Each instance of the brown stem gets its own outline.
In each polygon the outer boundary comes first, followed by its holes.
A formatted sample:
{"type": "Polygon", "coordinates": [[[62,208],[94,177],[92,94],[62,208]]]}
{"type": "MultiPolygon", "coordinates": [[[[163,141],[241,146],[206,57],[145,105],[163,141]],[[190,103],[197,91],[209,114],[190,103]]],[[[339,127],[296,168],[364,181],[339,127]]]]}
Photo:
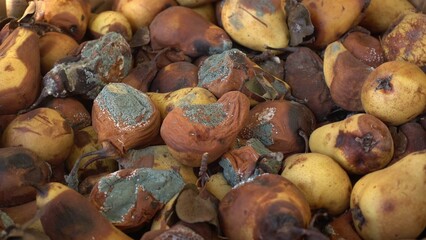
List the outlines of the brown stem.
{"type": "Polygon", "coordinates": [[[209,178],[209,176],[207,172],[208,168],[208,154],[206,151],[202,156],[200,167],[198,175],[199,178],[196,185],[203,189],[205,185],[209,178]]]}

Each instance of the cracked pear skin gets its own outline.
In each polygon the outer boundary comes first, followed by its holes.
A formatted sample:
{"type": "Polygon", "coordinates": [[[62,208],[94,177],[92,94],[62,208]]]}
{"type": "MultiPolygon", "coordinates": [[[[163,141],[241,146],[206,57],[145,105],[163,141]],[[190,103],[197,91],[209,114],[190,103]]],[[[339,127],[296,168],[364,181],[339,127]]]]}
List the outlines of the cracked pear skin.
{"type": "Polygon", "coordinates": [[[362,238],[366,240],[373,239],[415,239],[426,228],[426,200],[425,196],[426,188],[426,151],[424,150],[409,154],[396,163],[384,169],[369,174],[358,180],[354,186],[351,196],[351,210],[355,228],[362,238]]]}
{"type": "Polygon", "coordinates": [[[381,65],[370,74],[362,86],[361,95],[361,102],[366,113],[373,115],[388,124],[397,126],[412,120],[422,113],[426,107],[426,75],[417,65],[403,61],[390,61],[381,65]]]}
{"type": "Polygon", "coordinates": [[[382,121],[370,114],[360,113],[351,116],[343,120],[327,124],[315,129],[311,134],[309,140],[309,145],[312,152],[321,153],[327,155],[337,161],[349,173],[361,175],[378,170],[386,166],[392,158],[394,151],[394,146],[392,136],[390,130],[382,121]]]}

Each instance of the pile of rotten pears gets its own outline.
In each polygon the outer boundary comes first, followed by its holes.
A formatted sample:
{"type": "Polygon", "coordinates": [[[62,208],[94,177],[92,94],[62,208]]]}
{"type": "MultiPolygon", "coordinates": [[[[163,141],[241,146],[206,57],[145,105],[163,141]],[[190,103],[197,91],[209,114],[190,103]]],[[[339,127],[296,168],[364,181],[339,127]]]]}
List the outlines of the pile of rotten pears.
{"type": "Polygon", "coordinates": [[[425,1],[391,0],[273,0],[263,1],[241,0],[110,0],[5,0],[0,6],[0,199],[0,239],[144,239],[412,239],[426,237],[426,28],[425,1]]]}

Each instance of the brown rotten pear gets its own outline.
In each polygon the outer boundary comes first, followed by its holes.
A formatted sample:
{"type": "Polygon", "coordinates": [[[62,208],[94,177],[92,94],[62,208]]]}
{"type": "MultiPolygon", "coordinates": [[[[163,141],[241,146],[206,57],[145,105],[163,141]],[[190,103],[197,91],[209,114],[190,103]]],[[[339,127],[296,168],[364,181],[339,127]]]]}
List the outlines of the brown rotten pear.
{"type": "Polygon", "coordinates": [[[322,122],[329,113],[331,113],[332,109],[335,105],[331,97],[329,89],[324,79],[323,66],[323,62],[319,55],[307,47],[300,47],[288,56],[285,63],[285,80],[291,87],[292,96],[293,94],[295,98],[307,100],[305,104],[314,114],[317,121],[322,122]]]}
{"type": "Polygon", "coordinates": [[[285,100],[275,100],[273,101],[267,101],[258,104],[250,110],[249,118],[247,123],[242,130],[239,135],[241,138],[246,139],[255,138],[261,141],[269,150],[282,152],[284,154],[298,153],[307,151],[307,143],[310,133],[315,130],[316,121],[314,115],[306,106],[299,103],[285,100]]]}
{"type": "Polygon", "coordinates": [[[100,150],[89,152],[80,156],[66,180],[71,188],[77,189],[78,185],[78,180],[77,175],[81,160],[86,157],[90,156],[94,159],[104,159],[108,157],[121,158],[129,149],[148,146],[159,133],[161,118],[160,114],[157,108],[146,94],[124,83],[110,83],[104,87],[95,99],[92,108],[92,125],[98,136],[98,142],[103,146],[100,150]]]}
{"type": "Polygon", "coordinates": [[[335,104],[348,111],[363,111],[363,107],[361,101],[361,89],[363,84],[373,69],[373,68],[366,64],[356,57],[339,41],[335,41],[326,47],[324,55],[324,66],[323,64],[325,81],[330,90],[330,94],[335,104]]]}
{"type": "Polygon", "coordinates": [[[0,78],[0,114],[14,114],[21,110],[30,106],[35,100],[39,92],[41,80],[40,73],[40,62],[39,41],[37,34],[29,29],[18,27],[6,38],[0,46],[0,69],[1,73],[0,78]]]}
{"type": "Polygon", "coordinates": [[[381,65],[370,74],[362,86],[361,95],[361,100],[364,110],[368,113],[377,117],[386,123],[394,125],[400,125],[413,119],[424,111],[426,107],[426,75],[419,67],[412,63],[404,61],[389,61],[381,65]]]}
{"type": "Polygon", "coordinates": [[[179,193],[184,186],[184,182],[181,176],[175,170],[161,170],[150,168],[138,168],[134,169],[123,169],[107,175],[101,178],[91,191],[89,198],[92,204],[115,226],[121,230],[131,231],[139,228],[147,224],[152,220],[154,216],[175,194],[179,193]]]}
{"type": "Polygon", "coordinates": [[[206,88],[213,93],[217,98],[228,92],[237,90],[242,92],[249,97],[252,104],[266,100],[271,100],[284,98],[288,99],[292,98],[289,85],[281,79],[266,71],[254,62],[244,53],[240,50],[234,48],[234,49],[227,50],[219,54],[214,54],[206,58],[201,64],[198,73],[198,86],[206,88]]]}
{"type": "Polygon", "coordinates": [[[43,161],[31,150],[21,147],[5,147],[0,149],[0,207],[10,207],[20,205],[35,200],[36,194],[36,190],[30,185],[35,184],[45,184],[50,180],[51,170],[47,163],[43,161]]]}
{"type": "Polygon", "coordinates": [[[351,52],[354,56],[369,66],[373,67],[377,67],[385,61],[385,55],[381,43],[377,38],[372,36],[368,33],[364,31],[350,31],[347,35],[343,37],[342,42],[345,48],[351,52]]]}
{"type": "Polygon", "coordinates": [[[315,129],[310,136],[309,141],[309,145],[312,152],[325,154],[329,156],[335,160],[346,170],[350,173],[363,175],[375,171],[384,167],[389,163],[392,158],[394,151],[394,145],[391,133],[388,127],[380,120],[372,115],[362,113],[353,115],[343,120],[327,124],[315,129]]]}
{"type": "Polygon", "coordinates": [[[188,8],[179,6],[173,6],[159,13],[153,20],[149,26],[151,41],[151,45],[154,50],[158,50],[167,47],[174,48],[188,56],[194,58],[205,55],[209,55],[222,52],[231,48],[232,46],[232,42],[225,30],[209,22],[196,12],[188,8]]]}
{"type": "MultiPolygon", "coordinates": [[[[305,236],[313,237],[313,232],[306,229],[311,218],[311,214],[308,202],[301,191],[295,185],[285,178],[276,174],[262,174],[249,181],[236,186],[227,193],[220,202],[219,209],[219,215],[222,229],[226,237],[230,239],[300,239],[305,236]],[[238,230],[235,229],[238,225],[238,230]]],[[[327,239],[319,234],[315,234],[318,239],[327,239]]]]}
{"type": "Polygon", "coordinates": [[[216,160],[229,149],[236,139],[239,132],[243,127],[248,117],[250,105],[249,100],[243,93],[236,91],[230,91],[222,96],[216,103],[206,104],[193,104],[177,106],[172,111],[168,113],[164,120],[160,130],[161,136],[168,147],[171,154],[178,161],[188,166],[199,167],[201,164],[202,155],[207,152],[208,154],[208,162],[210,163],[216,160]]]}
{"type": "Polygon", "coordinates": [[[161,69],[157,74],[150,85],[149,91],[162,93],[171,92],[182,88],[189,87],[196,87],[198,82],[198,67],[190,62],[179,61],[181,62],[177,62],[171,63],[161,69]]]}
{"type": "Polygon", "coordinates": [[[73,37],[76,41],[80,42],[85,34],[89,22],[90,14],[90,5],[88,1],[82,0],[68,1],[70,0],[35,0],[36,5],[35,12],[34,16],[36,21],[42,22],[46,22],[50,24],[54,25],[62,29],[66,33],[73,37]]]}
{"type": "Polygon", "coordinates": [[[89,200],[77,192],[60,183],[54,182],[37,187],[37,192],[36,203],[41,215],[40,219],[44,232],[52,239],[67,239],[71,240],[92,239],[117,240],[130,240],[131,238],[113,226],[111,222],[91,204],[89,200]]]}

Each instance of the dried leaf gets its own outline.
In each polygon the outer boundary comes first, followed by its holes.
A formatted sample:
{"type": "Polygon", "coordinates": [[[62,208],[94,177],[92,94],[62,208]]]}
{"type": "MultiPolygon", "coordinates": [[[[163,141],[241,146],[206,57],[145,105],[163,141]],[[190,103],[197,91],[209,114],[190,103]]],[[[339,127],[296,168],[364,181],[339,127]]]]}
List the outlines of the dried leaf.
{"type": "Polygon", "coordinates": [[[130,42],[129,41],[129,45],[133,48],[141,47],[146,45],[149,44],[150,40],[150,33],[148,27],[140,27],[142,28],[138,28],[134,34],[130,42]]]}
{"type": "Polygon", "coordinates": [[[258,74],[256,74],[255,77],[251,78],[243,84],[248,90],[254,94],[267,100],[273,100],[277,98],[278,94],[278,93],[275,89],[271,84],[271,83],[264,78],[258,74]]]}
{"type": "Polygon", "coordinates": [[[299,44],[313,42],[314,38],[313,39],[314,27],[311,21],[310,14],[306,7],[302,4],[295,0],[286,0],[285,10],[287,14],[287,22],[289,30],[290,36],[290,41],[289,46],[298,46],[299,44]]]}
{"type": "Polygon", "coordinates": [[[217,208],[215,204],[211,200],[207,198],[205,199],[201,197],[199,192],[196,186],[192,184],[187,184],[181,192],[176,202],[175,209],[179,219],[188,223],[192,223],[211,222],[217,220],[217,208]]]}

